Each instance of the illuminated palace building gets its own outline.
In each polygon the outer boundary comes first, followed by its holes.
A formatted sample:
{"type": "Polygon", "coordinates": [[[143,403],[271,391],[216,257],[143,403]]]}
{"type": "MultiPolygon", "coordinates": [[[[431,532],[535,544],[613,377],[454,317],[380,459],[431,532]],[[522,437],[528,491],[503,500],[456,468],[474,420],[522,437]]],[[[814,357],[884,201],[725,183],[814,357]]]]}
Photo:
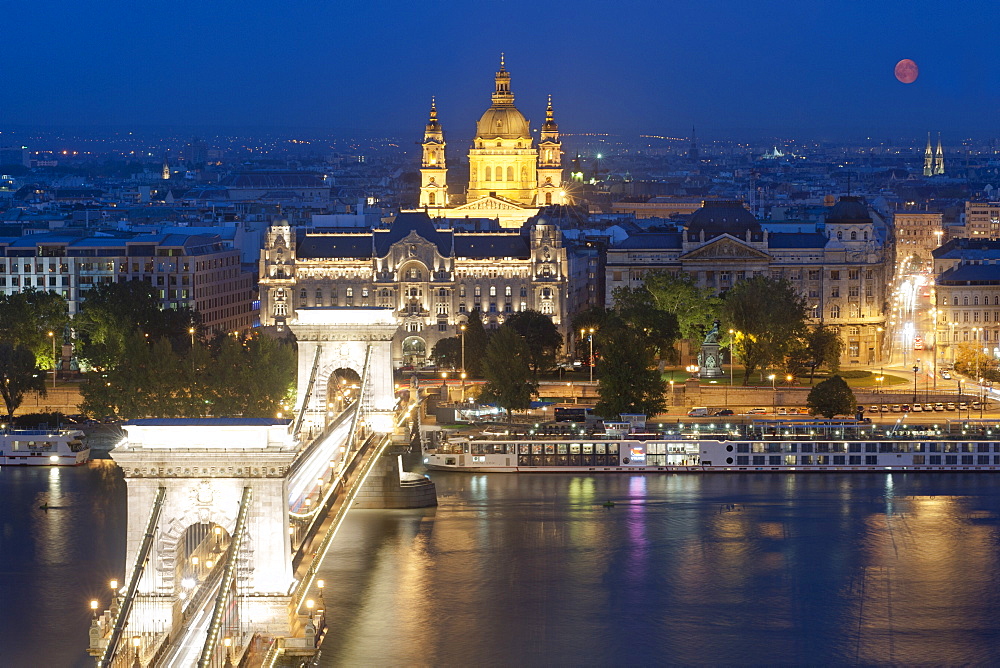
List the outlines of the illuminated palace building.
{"type": "Polygon", "coordinates": [[[484,232],[437,229],[425,212],[405,212],[398,215],[387,229],[335,229],[298,232],[286,223],[269,228],[260,262],[261,324],[282,327],[298,309],[314,307],[392,307],[402,327],[392,347],[396,365],[425,364],[437,340],[457,335],[459,327],[476,307],[481,310],[486,328],[498,327],[514,312],[532,309],[549,315],[563,331],[567,325],[567,255],[559,228],[542,221],[518,230],[492,230],[484,232]]]}
{"type": "Polygon", "coordinates": [[[496,75],[492,103],[479,120],[469,154],[469,180],[464,204],[452,202],[448,190],[444,132],[433,100],[422,146],[421,181],[419,207],[433,217],[446,218],[484,218],[498,220],[502,227],[517,228],[546,205],[566,204],[568,200],[562,179],[562,147],[550,96],[537,146],[526,118],[515,106],[508,73],[501,58],[501,66],[496,75]]]}

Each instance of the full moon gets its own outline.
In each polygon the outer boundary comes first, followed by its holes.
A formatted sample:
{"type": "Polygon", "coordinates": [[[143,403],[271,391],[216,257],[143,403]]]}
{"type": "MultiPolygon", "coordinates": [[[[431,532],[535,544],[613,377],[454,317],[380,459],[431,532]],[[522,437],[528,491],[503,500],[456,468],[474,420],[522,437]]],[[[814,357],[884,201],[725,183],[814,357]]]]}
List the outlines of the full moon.
{"type": "Polygon", "coordinates": [[[894,71],[895,77],[901,82],[905,84],[913,83],[917,79],[919,72],[917,65],[912,59],[902,59],[896,65],[894,71]]]}

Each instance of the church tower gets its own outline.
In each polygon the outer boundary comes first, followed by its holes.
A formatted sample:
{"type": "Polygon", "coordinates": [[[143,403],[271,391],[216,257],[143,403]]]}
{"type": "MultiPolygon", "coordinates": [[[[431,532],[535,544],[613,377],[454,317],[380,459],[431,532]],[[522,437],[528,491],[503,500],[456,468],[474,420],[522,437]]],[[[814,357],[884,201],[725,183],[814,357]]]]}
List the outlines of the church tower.
{"type": "Polygon", "coordinates": [[[514,97],[510,87],[510,74],[506,71],[502,55],[500,68],[495,77],[495,88],[492,98],[492,104],[478,122],[476,135],[469,153],[470,175],[467,199],[468,203],[492,195],[510,200],[525,206],[530,206],[535,203],[538,182],[537,169],[538,151],[534,148],[528,121],[514,105],[514,97]]]}
{"type": "Polygon", "coordinates": [[[930,132],[928,132],[927,138],[927,142],[925,150],[923,174],[926,178],[934,174],[934,157],[932,149],[930,132]]]}
{"type": "Polygon", "coordinates": [[[939,133],[934,163],[934,169],[933,173],[936,175],[944,175],[945,173],[944,156],[940,131],[939,133]]]}
{"type": "Polygon", "coordinates": [[[435,100],[432,98],[429,120],[425,128],[425,134],[422,146],[421,182],[419,207],[443,207],[448,205],[448,196],[446,176],[447,172],[445,156],[445,143],[443,131],[438,120],[435,100]]]}
{"type": "Polygon", "coordinates": [[[542,126],[538,150],[539,155],[537,172],[538,178],[538,193],[535,205],[540,206],[567,203],[566,194],[562,184],[562,150],[559,135],[558,126],[554,119],[551,95],[550,94],[546,111],[546,119],[542,126]]]}
{"type": "Polygon", "coordinates": [[[688,160],[691,162],[698,162],[700,158],[700,154],[697,142],[695,127],[692,125],[692,132],[691,141],[688,152],[688,160]]]}
{"type": "Polygon", "coordinates": [[[171,176],[171,172],[169,163],[167,155],[164,155],[161,172],[161,178],[164,180],[169,180],[171,176]]]}

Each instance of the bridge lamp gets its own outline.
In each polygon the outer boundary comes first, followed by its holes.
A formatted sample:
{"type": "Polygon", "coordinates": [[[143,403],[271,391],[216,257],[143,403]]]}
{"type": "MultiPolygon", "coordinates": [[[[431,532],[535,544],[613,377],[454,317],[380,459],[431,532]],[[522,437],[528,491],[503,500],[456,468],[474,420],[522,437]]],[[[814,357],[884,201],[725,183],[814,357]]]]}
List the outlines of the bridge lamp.
{"type": "Polygon", "coordinates": [[[118,582],[115,578],[109,581],[109,586],[112,591],[116,591],[118,588],[118,582]]]}
{"type": "Polygon", "coordinates": [[[315,603],[313,599],[307,599],[305,603],[306,608],[310,611],[309,612],[310,616],[312,616],[312,612],[315,605],[315,603]]]}
{"type": "Polygon", "coordinates": [[[97,617],[97,612],[99,604],[98,600],[93,598],[90,602],[90,609],[91,609],[93,613],[95,618],[97,617]]]}
{"type": "Polygon", "coordinates": [[[294,535],[295,530],[293,526],[289,526],[288,531],[289,535],[294,535]]]}
{"type": "Polygon", "coordinates": [[[131,640],[131,643],[133,647],[137,649],[140,647],[141,641],[141,637],[139,636],[133,636],[131,640]]]}
{"type": "Polygon", "coordinates": [[[279,410],[276,414],[276,418],[278,419],[282,419],[283,415],[284,414],[280,411],[279,410]]]}
{"type": "Polygon", "coordinates": [[[214,562],[211,560],[206,560],[205,564],[207,569],[212,569],[214,566],[214,562]]]}
{"type": "Polygon", "coordinates": [[[181,584],[183,588],[189,589],[193,588],[195,584],[195,580],[189,577],[181,579],[181,584]]]}
{"type": "Polygon", "coordinates": [[[232,645],[233,640],[231,637],[227,637],[223,639],[223,644],[227,649],[231,647],[232,645]]]}
{"type": "Polygon", "coordinates": [[[319,578],[316,582],[318,589],[322,592],[325,586],[325,580],[319,578]]]}

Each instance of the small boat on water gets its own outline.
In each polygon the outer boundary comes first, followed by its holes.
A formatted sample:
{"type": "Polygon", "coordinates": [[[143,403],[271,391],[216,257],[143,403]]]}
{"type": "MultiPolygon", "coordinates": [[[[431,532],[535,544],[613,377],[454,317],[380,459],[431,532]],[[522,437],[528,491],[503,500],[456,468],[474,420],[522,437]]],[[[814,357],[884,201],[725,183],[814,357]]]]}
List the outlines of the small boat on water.
{"type": "Polygon", "coordinates": [[[83,431],[72,429],[38,429],[22,430],[13,429],[0,432],[0,466],[73,466],[87,463],[90,458],[90,449],[84,442],[85,435],[83,431]]]}

